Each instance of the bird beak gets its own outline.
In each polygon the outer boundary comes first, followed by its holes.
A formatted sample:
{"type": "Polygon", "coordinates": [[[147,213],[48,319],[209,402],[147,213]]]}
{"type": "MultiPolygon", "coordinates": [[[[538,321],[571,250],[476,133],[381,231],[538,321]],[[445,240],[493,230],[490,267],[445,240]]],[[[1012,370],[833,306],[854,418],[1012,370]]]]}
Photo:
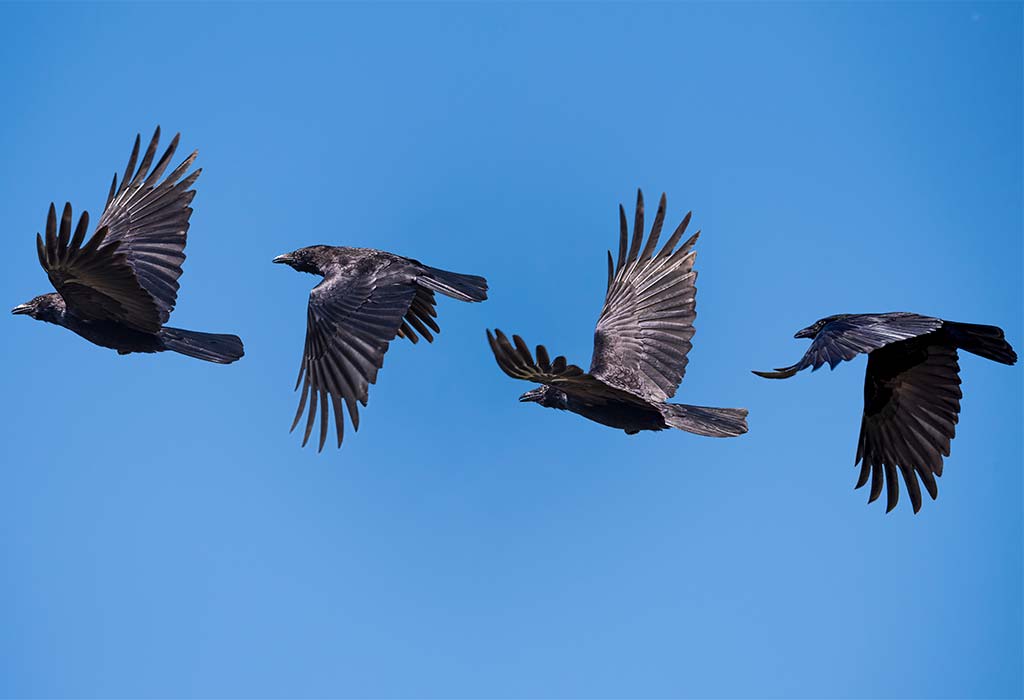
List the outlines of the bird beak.
{"type": "Polygon", "coordinates": [[[813,338],[817,335],[812,327],[807,327],[797,332],[793,337],[797,339],[806,338],[813,338]]]}
{"type": "Polygon", "coordinates": [[[21,304],[15,307],[10,312],[15,315],[26,315],[31,313],[32,308],[30,304],[24,303],[26,304],[21,304]]]}
{"type": "Polygon", "coordinates": [[[282,264],[290,264],[293,260],[290,254],[283,254],[276,257],[272,260],[273,263],[282,264]]]}

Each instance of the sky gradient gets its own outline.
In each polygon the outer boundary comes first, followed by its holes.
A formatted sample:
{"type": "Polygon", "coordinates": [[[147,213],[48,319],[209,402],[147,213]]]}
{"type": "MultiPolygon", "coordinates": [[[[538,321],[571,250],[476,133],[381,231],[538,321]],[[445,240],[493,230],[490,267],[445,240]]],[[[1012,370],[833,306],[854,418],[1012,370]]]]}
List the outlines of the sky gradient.
{"type": "Polygon", "coordinates": [[[227,368],[168,354],[120,357],[57,327],[2,314],[0,435],[0,697],[1017,697],[1022,696],[1022,370],[962,355],[963,411],[936,500],[914,517],[905,496],[893,514],[852,488],[865,359],[779,383],[749,373],[795,362],[807,345],[791,334],[825,314],[902,310],[1003,327],[1019,353],[1022,334],[1022,9],[1020,4],[732,4],[0,5],[0,200],[6,254],[0,292],[7,309],[50,289],[33,249],[51,200],[99,215],[113,173],[123,168],[136,132],[182,132],[181,156],[198,147],[201,175],[173,326],[242,335],[247,357],[227,368]],[[606,248],[616,246],[618,203],[630,209],[640,186],[652,204],[667,191],[669,227],[692,208],[698,248],[697,335],[677,401],[750,408],[750,434],[723,441],[672,431],[631,436],[515,399],[530,387],[499,372],[483,331],[496,326],[586,366],[604,293],[606,248]],[[440,335],[433,345],[394,342],[356,433],[319,455],[290,434],[308,291],[318,280],[269,263],[275,255],[314,243],[377,247],[490,280],[491,300],[479,305],[439,300],[440,335]]]}

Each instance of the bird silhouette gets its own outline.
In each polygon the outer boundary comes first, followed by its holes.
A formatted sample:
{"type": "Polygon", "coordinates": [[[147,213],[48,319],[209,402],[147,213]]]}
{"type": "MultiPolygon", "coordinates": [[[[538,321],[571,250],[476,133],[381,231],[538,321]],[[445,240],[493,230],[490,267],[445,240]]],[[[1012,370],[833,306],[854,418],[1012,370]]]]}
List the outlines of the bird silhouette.
{"type": "Polygon", "coordinates": [[[237,360],[244,355],[243,343],[236,335],[203,333],[164,326],[175,307],[195,189],[190,189],[202,170],[185,175],[198,153],[193,152],[160,183],[161,179],[177,148],[180,136],[176,134],[163,155],[151,169],[161,132],[158,126],[137,169],[140,141],[138,135],[119,188],[115,174],[97,229],[86,243],[89,215],[83,211],[72,234],[72,205],[65,204],[58,224],[55,206],[50,204],[44,237],[36,235],[38,259],[57,292],[41,295],[12,309],[12,314],[22,314],[66,328],[97,345],[117,350],[119,354],[171,351],[223,365],[237,360]]]}
{"type": "Polygon", "coordinates": [[[319,452],[323,449],[327,437],[329,416],[328,398],[333,408],[338,447],[342,445],[344,426],[341,404],[345,402],[354,430],[359,426],[358,402],[367,405],[369,385],[374,383],[391,340],[397,335],[417,344],[420,334],[429,342],[440,329],[436,321],[434,291],[465,302],[480,302],[487,298],[487,281],[482,277],[454,273],[430,267],[412,259],[373,249],[314,245],[275,257],[273,262],[287,265],[298,271],[319,275],[324,278],[309,294],[306,340],[296,388],[302,387],[300,401],[291,429],[297,426],[308,402],[308,413],[302,445],[307,445],[320,408],[319,452]]]}
{"type": "Polygon", "coordinates": [[[795,365],[771,371],[754,371],[758,376],[774,379],[788,378],[809,367],[815,371],[827,363],[833,370],[840,362],[868,353],[864,392],[865,402],[855,463],[862,466],[855,489],[871,481],[868,503],[879,498],[884,484],[887,495],[887,513],[896,507],[899,497],[898,471],[902,476],[916,514],[923,504],[919,479],[933,500],[937,498],[937,478],[943,474],[943,457],[948,457],[960,410],[961,393],[957,350],[962,350],[1011,366],[1018,358],[999,327],[961,323],[905,312],[874,314],[843,314],[826,317],[796,333],[794,337],[814,339],[804,356],[795,365]]]}
{"type": "Polygon", "coordinates": [[[665,218],[666,196],[662,194],[648,240],[643,244],[644,208],[642,192],[638,191],[632,237],[630,241],[625,211],[619,206],[620,231],[618,254],[614,263],[609,250],[607,289],[604,305],[595,331],[593,356],[589,373],[559,356],[552,361],[544,345],[536,346],[536,360],[525,342],[515,334],[511,341],[501,330],[487,331],[487,338],[499,367],[510,376],[544,385],[522,394],[521,401],[572,412],[594,421],[633,434],[643,430],[657,431],[672,428],[710,437],[733,437],[747,432],[746,409],[716,408],[666,403],[675,393],[685,373],[694,330],[696,272],[693,268],[698,231],[677,248],[692,216],[689,212],[660,250],[655,253],[665,218]]]}

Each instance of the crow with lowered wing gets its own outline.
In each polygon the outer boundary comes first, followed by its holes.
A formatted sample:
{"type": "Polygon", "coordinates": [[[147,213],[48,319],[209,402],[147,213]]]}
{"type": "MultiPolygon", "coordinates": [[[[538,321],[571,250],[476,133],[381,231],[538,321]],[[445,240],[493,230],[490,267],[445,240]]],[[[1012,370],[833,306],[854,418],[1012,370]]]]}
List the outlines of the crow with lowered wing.
{"type": "Polygon", "coordinates": [[[520,336],[509,338],[499,330],[486,334],[499,367],[510,376],[544,385],[523,394],[519,400],[572,412],[594,421],[633,434],[646,429],[655,431],[673,428],[710,437],[733,437],[747,432],[747,409],[715,408],[666,403],[675,393],[685,373],[694,330],[696,272],[693,268],[698,232],[677,248],[690,220],[689,212],[659,252],[655,252],[665,218],[666,196],[662,195],[649,237],[643,245],[644,209],[642,193],[638,191],[632,240],[629,236],[625,210],[619,206],[620,232],[617,262],[608,252],[608,286],[605,302],[595,331],[594,350],[589,373],[560,356],[552,361],[544,345],[536,346],[536,360],[520,336]]]}
{"type": "Polygon", "coordinates": [[[921,482],[933,500],[937,498],[936,478],[942,475],[944,457],[948,457],[960,410],[961,393],[957,350],[963,350],[1000,363],[1013,365],[1018,358],[999,327],[953,322],[906,312],[872,314],[843,314],[827,317],[796,333],[794,337],[814,339],[806,353],[797,364],[770,372],[754,371],[759,377],[785,379],[810,366],[814,372],[827,362],[831,368],[862,353],[868,354],[864,391],[865,403],[855,463],[862,463],[856,489],[871,481],[869,503],[877,499],[885,486],[888,513],[899,503],[899,483],[897,473],[901,474],[916,514],[922,506],[921,482]]]}
{"type": "Polygon", "coordinates": [[[421,334],[429,343],[440,329],[436,321],[435,292],[466,302],[481,302],[487,299],[487,282],[483,277],[454,273],[430,267],[412,259],[373,249],[313,245],[274,258],[273,262],[288,265],[298,271],[319,275],[324,278],[310,293],[307,314],[307,329],[302,361],[296,387],[302,386],[301,397],[291,430],[297,426],[308,403],[308,412],[302,446],[306,446],[320,410],[319,450],[323,449],[328,434],[329,400],[334,414],[338,448],[342,444],[344,428],[342,402],[346,405],[354,430],[359,426],[358,401],[365,407],[368,399],[368,386],[374,383],[391,340],[397,335],[417,344],[421,334]]]}
{"type": "Polygon", "coordinates": [[[137,136],[120,188],[115,174],[104,210],[92,238],[85,242],[89,221],[88,211],[82,213],[72,234],[73,215],[70,204],[65,204],[59,222],[54,204],[50,205],[44,238],[37,233],[38,259],[57,292],[42,295],[12,309],[12,314],[22,314],[67,328],[95,344],[117,350],[119,354],[171,351],[223,365],[240,359],[244,353],[242,341],[236,335],[210,334],[164,326],[175,306],[195,190],[191,189],[201,170],[184,175],[198,154],[194,152],[160,182],[177,148],[180,135],[176,135],[160,159],[153,165],[160,134],[158,126],[141,161],[136,168],[141,141],[137,136]]]}

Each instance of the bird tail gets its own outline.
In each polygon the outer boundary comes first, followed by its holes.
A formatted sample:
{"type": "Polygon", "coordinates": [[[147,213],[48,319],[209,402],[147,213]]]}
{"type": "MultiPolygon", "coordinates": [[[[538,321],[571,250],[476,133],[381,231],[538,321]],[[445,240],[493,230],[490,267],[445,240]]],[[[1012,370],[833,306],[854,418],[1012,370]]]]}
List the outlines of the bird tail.
{"type": "Polygon", "coordinates": [[[1005,339],[1003,329],[993,326],[961,323],[948,321],[943,323],[943,328],[958,348],[997,362],[1009,365],[1015,364],[1017,360],[1017,354],[1005,339]]]}
{"type": "Polygon", "coordinates": [[[661,404],[659,408],[668,426],[696,434],[711,437],[733,437],[746,433],[748,429],[746,419],[748,413],[747,409],[702,407],[678,404],[661,404]]]}
{"type": "Polygon", "coordinates": [[[163,327],[159,333],[166,349],[198,359],[221,364],[229,364],[241,358],[244,354],[243,344],[240,338],[234,335],[226,334],[213,334],[167,327],[163,327]]]}
{"type": "Polygon", "coordinates": [[[424,273],[417,278],[417,282],[424,287],[462,301],[471,302],[478,302],[486,300],[488,285],[485,278],[477,276],[451,272],[423,265],[424,273]]]}

